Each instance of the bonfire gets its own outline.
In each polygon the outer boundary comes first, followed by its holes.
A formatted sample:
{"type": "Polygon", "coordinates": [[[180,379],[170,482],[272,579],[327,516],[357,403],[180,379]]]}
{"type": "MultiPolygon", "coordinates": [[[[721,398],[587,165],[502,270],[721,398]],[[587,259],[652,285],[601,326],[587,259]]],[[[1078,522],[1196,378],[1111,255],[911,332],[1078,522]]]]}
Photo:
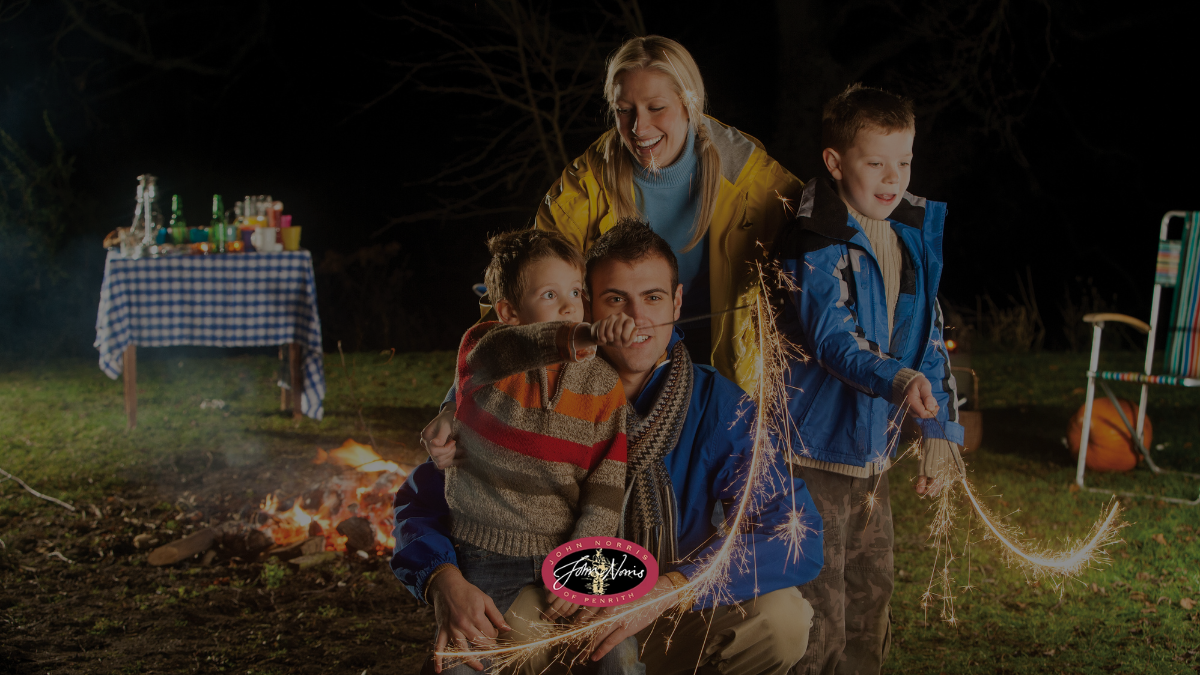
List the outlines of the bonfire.
{"type": "MultiPolygon", "coordinates": [[[[271,538],[277,546],[285,546],[317,536],[325,536],[325,549],[329,551],[347,551],[348,536],[338,526],[355,518],[361,518],[370,524],[376,548],[390,549],[394,548],[392,496],[408,474],[398,464],[384,459],[370,446],[348,439],[342,446],[328,451],[318,448],[313,464],[327,464],[352,469],[290,499],[281,500],[278,494],[268,494],[259,507],[268,518],[258,529],[271,538]]],[[[352,549],[364,550],[363,542],[352,542],[352,549]]]]}

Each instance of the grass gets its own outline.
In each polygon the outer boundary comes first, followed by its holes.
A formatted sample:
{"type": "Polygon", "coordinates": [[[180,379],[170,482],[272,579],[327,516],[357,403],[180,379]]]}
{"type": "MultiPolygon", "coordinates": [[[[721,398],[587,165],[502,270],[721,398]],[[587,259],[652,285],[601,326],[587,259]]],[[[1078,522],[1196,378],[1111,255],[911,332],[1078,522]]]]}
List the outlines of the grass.
{"type": "MultiPolygon", "coordinates": [[[[95,502],[148,486],[161,495],[163,519],[209,468],[245,467],[247,475],[280,470],[310,462],[315,447],[337,447],[347,436],[369,443],[366,421],[382,455],[404,462],[421,459],[415,433],[431,417],[452,378],[453,354],[347,355],[345,369],[335,354],[326,358],[326,419],[295,421],[278,410],[277,361],[274,356],[166,348],[140,353],[139,425],[126,432],[119,382],[104,377],[93,361],[57,360],[0,367],[0,465],[46,493],[77,503],[95,502]],[[201,402],[214,399],[226,401],[224,409],[201,409],[201,402]]],[[[1191,673],[1200,663],[1200,613],[1182,607],[1181,600],[1200,600],[1200,509],[1147,500],[1126,500],[1124,542],[1112,548],[1113,565],[1091,571],[1059,592],[1045,582],[1033,583],[1005,566],[992,542],[975,543],[970,560],[956,562],[957,582],[976,586],[957,597],[958,626],[950,626],[919,606],[934,559],[924,539],[931,514],[907,483],[915,468],[911,462],[898,466],[892,477],[897,583],[893,600],[894,640],[886,671],[910,673],[1191,673]]],[[[1046,354],[975,356],[972,364],[980,376],[985,425],[983,446],[966,457],[971,479],[998,512],[1007,513],[1034,540],[1055,544],[1085,534],[1108,500],[1103,495],[1070,491],[1075,466],[1061,441],[1069,417],[1082,402],[1086,355],[1046,354]]],[[[1200,472],[1199,392],[1156,387],[1149,406],[1160,465],[1200,472]]],[[[1088,475],[1089,484],[1194,498],[1200,482],[1176,476],[1153,478],[1143,468],[1128,475],[1088,475]]],[[[57,508],[0,482],[0,536],[57,508]]],[[[249,652],[239,656],[209,654],[207,662],[259,668],[249,652]]],[[[32,604],[21,610],[0,608],[0,620],[38,622],[32,604]]],[[[315,598],[304,613],[322,621],[341,610],[315,598]]],[[[92,620],[85,628],[107,636],[122,631],[118,625],[92,620]]],[[[1137,367],[1136,355],[1117,354],[1110,367],[1137,367]]],[[[1136,398],[1136,388],[1117,383],[1119,395],[1136,398]]]]}
{"type": "MultiPolygon", "coordinates": [[[[1124,542],[1110,549],[1114,561],[1056,589],[1048,581],[1032,582],[1005,565],[994,542],[973,543],[970,559],[954,563],[957,584],[976,587],[957,596],[957,627],[941,621],[936,609],[922,610],[921,599],[933,570],[931,551],[924,546],[930,508],[904,482],[916,468],[901,464],[891,479],[895,523],[897,584],[893,602],[894,646],[888,664],[889,672],[950,673],[1190,673],[1200,665],[1200,614],[1186,600],[1200,601],[1200,508],[1172,505],[1152,499],[1124,500],[1126,527],[1122,532],[1124,542]]],[[[972,483],[991,496],[988,501],[996,512],[1008,513],[1029,539],[1058,547],[1086,534],[1109,499],[1103,495],[1072,490],[1075,462],[1062,442],[1070,415],[1083,404],[1087,355],[1042,353],[1021,355],[975,355],[972,364],[979,376],[985,427],[982,447],[965,458],[972,483]]],[[[1148,410],[1155,427],[1156,460],[1165,467],[1200,473],[1200,454],[1190,449],[1200,443],[1196,412],[1200,392],[1161,387],[1152,389],[1148,410]]],[[[1200,482],[1180,476],[1154,477],[1142,468],[1128,474],[1087,474],[1088,485],[1195,498],[1200,482]]],[[[1138,369],[1139,356],[1119,353],[1101,365],[1108,369],[1138,369]]],[[[1138,387],[1116,382],[1117,395],[1137,400],[1138,387]]]]}
{"type": "Polygon", "coordinates": [[[368,444],[373,433],[379,453],[402,460],[420,458],[416,433],[432,415],[453,380],[453,352],[386,355],[350,354],[344,368],[336,353],[325,360],[327,391],[324,420],[317,422],[304,417],[298,422],[279,411],[278,360],[271,356],[246,354],[221,358],[219,350],[172,348],[139,352],[138,425],[132,432],[126,430],[121,381],[107,379],[92,360],[58,360],[0,367],[0,467],[63,499],[94,499],[133,483],[161,483],[166,475],[195,473],[208,467],[288,463],[310,459],[317,447],[337,447],[349,436],[368,444]],[[215,399],[225,401],[223,409],[201,408],[201,403],[215,399]],[[369,433],[357,414],[360,405],[369,433]]]}

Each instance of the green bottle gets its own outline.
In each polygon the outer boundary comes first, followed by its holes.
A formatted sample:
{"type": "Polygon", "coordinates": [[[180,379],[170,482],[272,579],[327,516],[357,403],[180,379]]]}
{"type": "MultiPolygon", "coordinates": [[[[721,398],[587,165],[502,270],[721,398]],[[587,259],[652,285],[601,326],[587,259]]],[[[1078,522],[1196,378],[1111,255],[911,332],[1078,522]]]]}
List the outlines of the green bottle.
{"type": "Polygon", "coordinates": [[[172,196],[172,214],[169,223],[169,228],[173,243],[178,245],[186,242],[188,238],[188,227],[183,212],[182,198],[177,194],[172,196]]]}
{"type": "Polygon", "coordinates": [[[212,217],[209,227],[209,241],[212,245],[212,252],[217,253],[224,253],[226,241],[226,229],[224,216],[225,210],[223,204],[223,197],[216,193],[213,197],[212,210],[212,217]]]}

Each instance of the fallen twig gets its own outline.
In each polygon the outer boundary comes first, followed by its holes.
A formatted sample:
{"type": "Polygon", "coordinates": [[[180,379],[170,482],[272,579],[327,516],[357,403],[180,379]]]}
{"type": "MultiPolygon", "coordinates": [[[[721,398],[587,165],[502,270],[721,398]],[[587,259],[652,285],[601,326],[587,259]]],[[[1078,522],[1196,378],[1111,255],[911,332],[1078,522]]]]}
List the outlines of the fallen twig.
{"type": "Polygon", "coordinates": [[[73,512],[77,510],[75,507],[58,499],[43,494],[34,489],[19,478],[0,468],[0,473],[6,477],[15,481],[27,491],[37,497],[57,504],[73,512]]]}
{"type": "Polygon", "coordinates": [[[66,562],[70,564],[74,564],[74,561],[69,559],[59,552],[55,551],[48,554],[47,553],[47,557],[57,558],[66,562]]]}

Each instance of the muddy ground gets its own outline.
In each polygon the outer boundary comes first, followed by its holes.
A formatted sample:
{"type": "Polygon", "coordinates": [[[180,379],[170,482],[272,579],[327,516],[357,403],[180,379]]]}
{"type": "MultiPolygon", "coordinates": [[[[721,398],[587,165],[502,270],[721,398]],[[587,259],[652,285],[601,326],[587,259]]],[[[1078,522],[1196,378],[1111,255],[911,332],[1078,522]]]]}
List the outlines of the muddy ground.
{"type": "Polygon", "coordinates": [[[372,673],[419,673],[433,633],[432,610],[419,604],[394,578],[383,550],[366,559],[346,554],[323,566],[301,571],[290,565],[217,559],[205,567],[197,558],[168,567],[152,567],[145,562],[150,548],[136,549],[133,538],[144,533],[164,544],[199,528],[247,517],[267,484],[278,483],[283,495],[320,481],[337,470],[325,466],[223,467],[213,466],[178,467],[178,491],[131,483],[100,501],[77,503],[77,513],[29,497],[9,481],[0,497],[0,526],[6,544],[0,551],[0,671],[7,673],[372,673]]]}

